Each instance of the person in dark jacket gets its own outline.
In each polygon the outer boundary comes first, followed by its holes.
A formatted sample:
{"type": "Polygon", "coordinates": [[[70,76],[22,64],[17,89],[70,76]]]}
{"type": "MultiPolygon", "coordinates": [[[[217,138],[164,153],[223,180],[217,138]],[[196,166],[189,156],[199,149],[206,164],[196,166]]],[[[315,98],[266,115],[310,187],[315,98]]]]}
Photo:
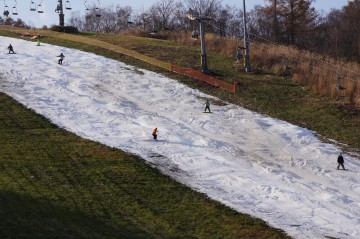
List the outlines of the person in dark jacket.
{"type": "Polygon", "coordinates": [[[60,57],[59,61],[58,59],[58,64],[62,65],[63,60],[65,56],[64,56],[62,52],[58,57],[60,57]]]}
{"type": "Polygon", "coordinates": [[[341,166],[343,170],[345,170],[344,163],[344,159],[342,153],[340,153],[337,160],[338,164],[337,170],[338,169],[339,171],[340,167],[341,166]]]}
{"type": "Polygon", "coordinates": [[[13,53],[11,54],[15,54],[14,49],[13,51],[13,46],[11,44],[8,46],[9,54],[13,53]]]}
{"type": "Polygon", "coordinates": [[[207,109],[210,113],[211,112],[210,107],[210,103],[208,99],[207,98],[205,104],[205,108],[204,112],[207,112],[207,109]]]}

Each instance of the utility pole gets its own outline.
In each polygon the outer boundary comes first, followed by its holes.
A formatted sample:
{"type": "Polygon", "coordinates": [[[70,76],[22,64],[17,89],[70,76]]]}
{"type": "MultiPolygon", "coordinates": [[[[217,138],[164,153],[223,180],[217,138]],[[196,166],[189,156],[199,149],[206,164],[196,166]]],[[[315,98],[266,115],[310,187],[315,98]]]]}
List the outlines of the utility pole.
{"type": "Polygon", "coordinates": [[[246,12],[246,9],[245,0],[243,0],[243,10],[244,28],[244,39],[245,57],[245,70],[246,72],[250,72],[251,71],[249,55],[249,50],[250,52],[249,46],[249,42],[247,30],[246,12]]]}
{"type": "Polygon", "coordinates": [[[199,22],[200,28],[200,32],[201,50],[201,64],[202,72],[206,74],[207,74],[211,71],[208,70],[206,53],[205,38],[205,29],[204,22],[206,21],[213,20],[212,18],[204,16],[195,16],[194,11],[191,9],[189,9],[188,13],[185,15],[191,20],[196,20],[199,22]]]}
{"type": "Polygon", "coordinates": [[[63,0],[58,0],[58,4],[56,9],[55,12],[59,13],[59,25],[62,27],[64,27],[65,23],[64,25],[64,20],[63,5],[63,0]]]}

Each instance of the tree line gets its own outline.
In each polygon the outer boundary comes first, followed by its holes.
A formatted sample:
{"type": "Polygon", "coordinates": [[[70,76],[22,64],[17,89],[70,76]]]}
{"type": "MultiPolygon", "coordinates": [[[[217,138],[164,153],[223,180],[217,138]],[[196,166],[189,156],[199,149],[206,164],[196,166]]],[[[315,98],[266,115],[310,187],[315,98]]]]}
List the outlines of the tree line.
{"type": "MultiPolygon", "coordinates": [[[[350,0],[342,9],[333,9],[327,13],[321,12],[313,7],[314,0],[265,0],[265,4],[256,6],[251,10],[247,12],[248,32],[250,36],[250,41],[263,42],[269,42],[274,44],[291,45],[306,50],[327,54],[334,57],[359,62],[360,58],[360,6],[360,0],[350,0]]],[[[133,9],[129,6],[118,6],[102,8],[96,6],[88,7],[86,14],[82,15],[78,12],[72,12],[67,24],[75,27],[82,31],[88,31],[108,33],[118,33],[131,28],[137,28],[147,31],[155,32],[160,31],[193,31],[198,29],[198,22],[190,20],[187,15],[190,8],[196,16],[206,16],[214,19],[207,22],[206,31],[224,37],[243,38],[243,11],[242,6],[236,6],[222,5],[220,0],[159,0],[147,9],[140,12],[133,9]]],[[[0,17],[0,24],[28,27],[21,19],[14,20],[9,17],[0,17]]]]}

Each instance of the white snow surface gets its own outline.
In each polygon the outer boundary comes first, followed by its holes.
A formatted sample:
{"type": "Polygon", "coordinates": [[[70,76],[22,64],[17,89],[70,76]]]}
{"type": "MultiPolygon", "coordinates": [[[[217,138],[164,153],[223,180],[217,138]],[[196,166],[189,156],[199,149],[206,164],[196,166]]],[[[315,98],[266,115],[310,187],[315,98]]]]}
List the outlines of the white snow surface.
{"type": "Polygon", "coordinates": [[[211,105],[212,114],[203,114],[205,98],[216,99],[158,74],[85,52],[46,44],[39,46],[32,42],[4,37],[0,37],[0,47],[4,53],[0,55],[0,91],[4,92],[29,108],[44,116],[57,125],[82,137],[141,156],[145,160],[176,180],[238,211],[263,219],[272,226],[283,229],[287,234],[295,238],[360,238],[360,160],[345,154],[345,165],[349,171],[337,170],[337,156],[341,150],[335,145],[321,142],[314,132],[265,115],[259,114],[229,103],[224,106],[211,105]],[[64,65],[58,65],[56,56],[61,53],[65,54],[64,65]],[[156,126],[159,131],[157,142],[152,139],[151,132],[156,126]],[[11,43],[14,47],[16,54],[7,54],[6,48],[11,43]]]}

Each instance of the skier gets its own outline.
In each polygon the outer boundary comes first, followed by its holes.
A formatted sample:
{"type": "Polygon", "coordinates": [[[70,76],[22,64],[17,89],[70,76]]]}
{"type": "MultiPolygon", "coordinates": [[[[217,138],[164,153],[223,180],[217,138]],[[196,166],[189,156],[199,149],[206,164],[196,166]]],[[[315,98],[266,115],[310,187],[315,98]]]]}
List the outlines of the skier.
{"type": "Polygon", "coordinates": [[[344,166],[344,159],[342,155],[342,153],[339,154],[341,155],[339,155],[337,160],[338,164],[337,170],[338,169],[339,171],[340,167],[341,166],[343,170],[346,170],[344,166]]]}
{"type": "Polygon", "coordinates": [[[208,99],[207,99],[205,103],[205,107],[206,105],[204,112],[208,111],[207,110],[208,108],[210,114],[211,112],[210,107],[210,103],[208,99]]]}
{"type": "Polygon", "coordinates": [[[40,37],[39,33],[36,38],[37,40],[37,46],[40,46],[41,44],[40,37]]]}
{"type": "Polygon", "coordinates": [[[13,51],[13,46],[11,44],[8,46],[9,54],[13,53],[11,54],[15,54],[14,49],[13,51]]]}
{"type": "Polygon", "coordinates": [[[56,56],[61,58],[58,60],[58,64],[62,65],[63,60],[65,56],[63,54],[62,52],[59,56],[56,56]]]}
{"type": "Polygon", "coordinates": [[[155,128],[152,133],[152,135],[155,141],[156,140],[157,142],[157,130],[158,132],[157,128],[155,128]]]}

